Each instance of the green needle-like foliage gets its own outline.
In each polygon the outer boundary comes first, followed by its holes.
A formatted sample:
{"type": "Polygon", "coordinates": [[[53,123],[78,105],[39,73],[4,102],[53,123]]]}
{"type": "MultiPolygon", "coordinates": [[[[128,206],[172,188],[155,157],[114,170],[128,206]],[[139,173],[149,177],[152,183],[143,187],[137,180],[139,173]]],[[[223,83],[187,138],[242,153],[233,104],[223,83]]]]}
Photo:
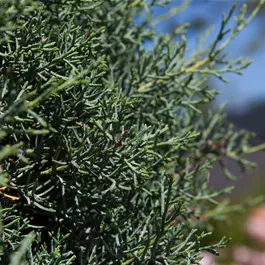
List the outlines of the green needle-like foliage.
{"type": "MultiPolygon", "coordinates": [[[[206,250],[217,254],[216,249],[224,247],[228,241],[224,238],[208,246],[203,238],[210,236],[208,220],[225,218],[225,209],[221,212],[217,198],[232,190],[214,191],[208,184],[209,170],[215,161],[221,162],[225,156],[233,157],[245,171],[251,165],[243,156],[264,147],[249,147],[248,141],[251,135],[244,131],[236,131],[232,126],[225,126],[225,117],[222,105],[217,112],[203,115],[199,109],[213,100],[218,92],[207,87],[207,77],[213,75],[224,81],[223,73],[241,74],[241,70],[250,65],[246,59],[231,60],[224,50],[231,40],[251,21],[262,5],[262,1],[249,17],[245,17],[246,7],[242,7],[233,29],[227,29],[228,22],[233,18],[235,4],[228,15],[223,15],[220,31],[216,33],[216,40],[208,47],[201,46],[188,58],[185,34],[188,25],[179,26],[172,35],[158,35],[153,28],[157,21],[152,16],[152,8],[156,5],[163,5],[165,1],[123,0],[60,0],[35,1],[27,0],[0,0],[0,193],[2,221],[0,263],[13,265],[20,264],[74,264],[78,265],[145,264],[199,264],[201,251],[206,250]],[[147,40],[153,43],[153,49],[147,51],[144,44],[147,40]]],[[[224,166],[227,177],[233,177],[224,166]]],[[[172,9],[170,15],[181,9],[172,9]]]]}

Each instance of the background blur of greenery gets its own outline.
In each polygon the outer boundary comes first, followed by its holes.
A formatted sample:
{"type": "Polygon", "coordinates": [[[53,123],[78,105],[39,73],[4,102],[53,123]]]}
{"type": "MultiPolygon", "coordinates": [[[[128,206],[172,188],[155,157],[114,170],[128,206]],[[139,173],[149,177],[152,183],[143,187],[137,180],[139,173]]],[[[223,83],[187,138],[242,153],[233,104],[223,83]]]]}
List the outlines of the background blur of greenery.
{"type": "MultiPolygon", "coordinates": [[[[256,143],[265,142],[265,91],[264,87],[265,59],[265,36],[264,32],[265,20],[265,6],[251,24],[232,42],[228,48],[235,57],[238,55],[252,59],[253,63],[249,68],[245,70],[243,76],[227,76],[230,82],[223,91],[221,82],[215,78],[209,79],[210,87],[214,87],[221,91],[221,95],[217,98],[216,103],[227,102],[227,115],[228,121],[232,121],[240,130],[242,128],[254,131],[257,135],[256,143]]],[[[170,6],[175,8],[183,6],[187,9],[186,12],[181,12],[155,25],[158,31],[165,32],[172,32],[181,24],[186,21],[190,21],[190,27],[187,33],[188,43],[194,43],[194,47],[190,47],[191,51],[194,48],[198,40],[193,38],[199,33],[204,33],[212,24],[216,30],[220,26],[221,17],[220,13],[228,11],[234,1],[238,7],[247,2],[249,13],[257,5],[257,0],[240,1],[224,0],[191,0],[189,4],[185,7],[185,2],[175,1],[173,0],[170,6]]],[[[218,168],[213,168],[211,176],[213,185],[221,188],[228,185],[234,185],[237,191],[231,196],[234,203],[243,202],[250,197],[255,197],[259,195],[264,196],[263,203],[265,196],[265,167],[263,166],[265,158],[265,152],[260,152],[251,157],[251,160],[257,163],[257,169],[244,176],[240,176],[236,183],[227,182],[218,168]]],[[[245,230],[247,219],[252,213],[252,208],[244,212],[232,211],[229,222],[221,225],[212,224],[216,229],[215,234],[216,238],[222,236],[224,228],[228,236],[233,238],[229,245],[230,246],[224,258],[224,264],[231,264],[232,254],[232,250],[237,246],[243,245],[258,250],[265,250],[265,246],[259,245],[249,238],[245,230]]],[[[160,19],[167,11],[161,8],[154,9],[154,11],[160,19]]],[[[214,37],[214,30],[208,38],[214,37]]],[[[215,108],[214,104],[208,108],[215,108]]],[[[265,228],[265,218],[264,220],[264,230],[265,228]]]]}
{"type": "MultiPolygon", "coordinates": [[[[239,34],[227,48],[231,53],[232,57],[238,58],[238,56],[249,57],[253,60],[253,64],[245,70],[242,77],[230,74],[225,76],[230,80],[230,84],[225,86],[223,91],[223,83],[213,77],[209,81],[212,86],[219,89],[223,93],[217,99],[218,103],[226,101],[231,101],[227,108],[230,112],[237,113],[245,113],[258,105],[262,105],[265,100],[265,91],[263,88],[263,64],[265,61],[265,47],[264,43],[265,39],[264,31],[265,15],[265,7],[260,12],[245,30],[239,34]]],[[[156,24],[156,29],[162,33],[174,31],[178,26],[189,22],[190,26],[186,35],[191,51],[194,49],[198,41],[197,37],[198,33],[203,36],[205,31],[212,26],[214,27],[208,38],[203,40],[207,44],[215,37],[215,33],[219,29],[221,20],[221,12],[227,12],[230,8],[233,2],[237,2],[237,12],[245,2],[248,6],[249,14],[257,4],[257,0],[199,0],[179,1],[173,0],[167,8],[158,8],[153,11],[157,16],[163,18],[163,15],[167,13],[168,9],[174,7],[185,7],[185,12],[181,12],[161,22],[156,24]]]]}

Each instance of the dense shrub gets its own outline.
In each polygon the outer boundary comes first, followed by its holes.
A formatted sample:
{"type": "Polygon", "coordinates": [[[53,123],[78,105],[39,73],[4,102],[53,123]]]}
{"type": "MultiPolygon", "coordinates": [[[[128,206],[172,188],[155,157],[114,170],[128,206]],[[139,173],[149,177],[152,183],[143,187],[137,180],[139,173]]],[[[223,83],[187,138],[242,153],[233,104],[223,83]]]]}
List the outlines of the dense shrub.
{"type": "MultiPolygon", "coordinates": [[[[178,26],[172,35],[158,35],[152,25],[161,18],[152,17],[152,8],[164,1],[125,0],[33,1],[1,0],[0,5],[0,108],[1,215],[3,222],[1,233],[1,264],[45,264],[186,264],[199,263],[201,251],[215,252],[228,242],[225,238],[211,245],[205,243],[204,238],[210,235],[211,228],[208,222],[213,219],[224,220],[226,203],[218,203],[216,198],[232,190],[215,191],[208,185],[209,170],[215,161],[221,162],[225,156],[233,157],[244,170],[251,164],[243,156],[255,150],[248,145],[249,133],[234,130],[233,126],[225,126],[224,106],[217,111],[203,115],[200,109],[215,98],[217,91],[206,84],[210,74],[226,82],[222,74],[230,72],[240,74],[242,69],[249,65],[249,61],[244,59],[232,60],[223,52],[227,45],[250,21],[260,8],[261,2],[249,17],[245,19],[246,7],[242,7],[233,29],[229,31],[226,26],[234,13],[235,4],[228,15],[223,15],[221,27],[214,42],[208,47],[200,46],[188,57],[185,35],[188,25],[178,26]],[[145,42],[150,42],[154,47],[150,50],[145,50],[145,42]]],[[[225,173],[231,177],[228,169],[224,168],[225,173]]]]}

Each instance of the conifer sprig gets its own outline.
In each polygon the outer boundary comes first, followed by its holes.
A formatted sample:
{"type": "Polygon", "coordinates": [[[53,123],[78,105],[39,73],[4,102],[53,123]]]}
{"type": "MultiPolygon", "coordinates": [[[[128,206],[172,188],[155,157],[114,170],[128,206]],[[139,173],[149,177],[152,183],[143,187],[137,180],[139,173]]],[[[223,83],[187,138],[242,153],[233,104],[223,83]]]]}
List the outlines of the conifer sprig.
{"type": "Polygon", "coordinates": [[[122,264],[198,264],[201,258],[199,253],[206,250],[216,254],[216,249],[224,247],[229,239],[223,238],[218,243],[206,244],[205,237],[210,237],[209,221],[216,218],[215,213],[224,218],[229,205],[218,203],[219,196],[232,192],[229,187],[221,191],[216,191],[209,187],[209,170],[216,161],[220,162],[229,178],[234,177],[224,165],[223,158],[229,156],[236,160],[244,171],[252,165],[243,156],[257,150],[264,149],[264,145],[253,147],[249,145],[250,133],[235,130],[233,126],[225,126],[224,105],[214,114],[211,110],[205,117],[201,112],[201,107],[213,100],[218,92],[207,85],[208,76],[213,75],[226,82],[222,74],[230,72],[238,74],[250,64],[246,59],[231,60],[224,52],[227,45],[253,18],[263,4],[262,0],[248,18],[244,18],[247,8],[243,6],[232,30],[227,29],[227,24],[234,14],[235,4],[227,16],[223,15],[220,29],[215,40],[208,49],[196,50],[192,57],[187,57],[186,24],[178,28],[172,36],[156,34],[152,26],[152,6],[163,5],[167,1],[120,1],[116,0],[50,1],[28,1],[5,0],[0,2],[0,170],[2,216],[0,261],[4,264],[95,264],[99,265],[122,264]],[[136,24],[135,19],[144,9],[150,16],[142,22],[136,24]],[[152,41],[154,48],[150,51],[145,50],[144,41],[152,41]],[[176,34],[181,35],[181,41],[175,39],[176,34]]]}

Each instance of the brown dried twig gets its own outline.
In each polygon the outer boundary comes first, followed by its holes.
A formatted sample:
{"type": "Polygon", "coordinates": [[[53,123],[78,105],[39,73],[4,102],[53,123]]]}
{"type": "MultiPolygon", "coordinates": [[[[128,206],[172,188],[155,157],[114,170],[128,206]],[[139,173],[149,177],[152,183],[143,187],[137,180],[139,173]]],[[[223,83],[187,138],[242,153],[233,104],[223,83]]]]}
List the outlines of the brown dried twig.
{"type": "Polygon", "coordinates": [[[5,198],[11,199],[12,201],[16,201],[20,199],[19,197],[13,196],[5,193],[6,190],[10,189],[17,190],[17,187],[15,186],[3,186],[5,187],[0,187],[0,195],[5,198]]]}

